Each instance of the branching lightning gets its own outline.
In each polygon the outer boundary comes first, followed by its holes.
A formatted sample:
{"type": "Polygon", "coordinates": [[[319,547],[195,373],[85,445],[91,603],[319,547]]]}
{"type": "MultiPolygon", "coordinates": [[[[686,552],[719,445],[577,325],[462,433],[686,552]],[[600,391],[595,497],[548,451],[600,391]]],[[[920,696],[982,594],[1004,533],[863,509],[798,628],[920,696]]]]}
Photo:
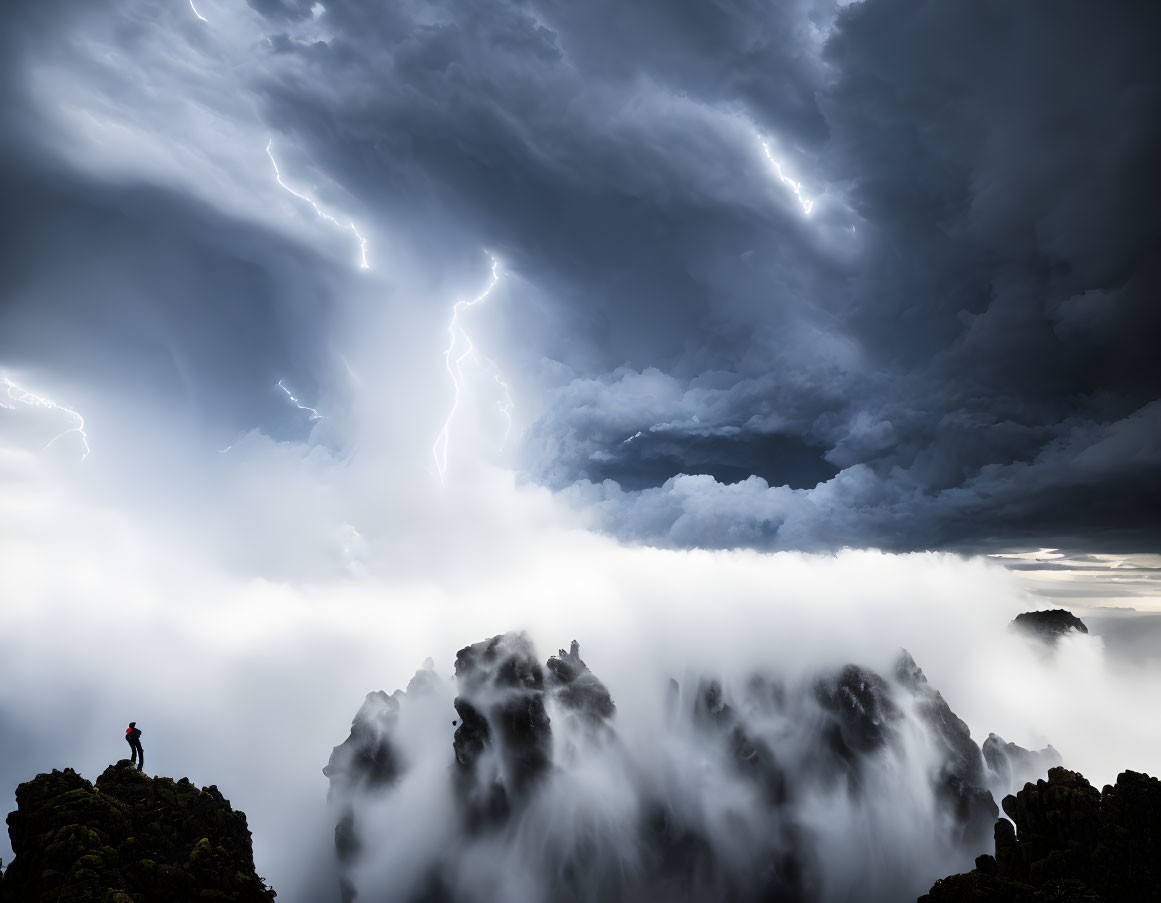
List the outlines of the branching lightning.
{"type": "Polygon", "coordinates": [[[313,421],[325,419],[315,408],[302,404],[299,400],[284,384],[282,380],[279,380],[277,385],[287,396],[292,403],[299,409],[310,413],[309,419],[313,421]]]}
{"type": "Polygon", "coordinates": [[[205,22],[209,21],[203,16],[199,12],[194,4],[193,0],[189,0],[189,4],[194,14],[200,21],[205,22]]]}
{"type": "MultiPolygon", "coordinates": [[[[481,294],[468,301],[456,301],[448,327],[449,344],[443,353],[446,368],[451,378],[454,389],[453,402],[444,424],[433,445],[433,455],[438,475],[442,486],[446,476],[450,428],[458,408],[465,380],[461,364],[474,352],[474,344],[460,322],[461,313],[486,301],[500,279],[499,264],[497,258],[491,257],[491,277],[487,286],[481,294]],[[457,353],[462,343],[463,349],[457,353]]],[[[498,406],[507,423],[506,438],[512,425],[511,411],[514,407],[508,384],[502,379],[494,362],[484,358],[493,370],[494,379],[504,395],[498,406]]]]}
{"type": "MultiPolygon", "coordinates": [[[[85,421],[81,414],[52,400],[29,391],[3,376],[0,380],[4,387],[7,399],[20,404],[60,411],[74,419],[76,425],[52,437],[44,447],[46,449],[54,444],[57,440],[70,433],[77,433],[85,449],[80,460],[87,458],[91,451],[84,427],[85,421]]],[[[0,399],[0,406],[10,410],[16,410],[15,406],[0,399]]]]}
{"type": "Polygon", "coordinates": [[[803,196],[802,183],[794,180],[784,174],[781,164],[773,155],[766,140],[759,138],[759,142],[767,159],[781,182],[789,187],[802,207],[804,214],[809,215],[814,205],[814,201],[803,196]]]}
{"type": "Polygon", "coordinates": [[[367,258],[367,240],[359,231],[353,222],[349,220],[346,226],[333,216],[321,209],[319,205],[311,198],[293,189],[283,181],[278,165],[271,149],[272,145],[272,137],[266,147],[266,152],[272,164],[277,183],[285,190],[295,197],[309,204],[320,218],[340,229],[344,230],[348,228],[352,231],[359,243],[361,259],[359,265],[361,269],[369,269],[369,264],[367,258]]]}
{"type": "Polygon", "coordinates": [[[497,404],[498,410],[505,419],[506,425],[504,436],[505,442],[509,436],[513,423],[511,413],[515,406],[514,402],[511,396],[509,386],[506,381],[502,379],[494,363],[488,358],[488,363],[493,367],[494,371],[493,376],[503,395],[502,399],[497,404]]]}

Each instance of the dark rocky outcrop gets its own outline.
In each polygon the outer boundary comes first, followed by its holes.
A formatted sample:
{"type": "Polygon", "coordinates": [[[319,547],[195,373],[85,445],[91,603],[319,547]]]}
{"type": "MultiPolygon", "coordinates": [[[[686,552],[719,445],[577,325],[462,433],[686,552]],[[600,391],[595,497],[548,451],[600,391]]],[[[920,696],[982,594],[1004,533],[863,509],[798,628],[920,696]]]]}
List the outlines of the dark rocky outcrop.
{"type": "MultiPolygon", "coordinates": [[[[921,735],[928,747],[921,760],[938,810],[930,828],[944,847],[986,849],[998,810],[991,793],[1018,775],[1040,776],[1053,761],[994,737],[988,761],[966,727],[905,650],[887,676],[856,664],[791,683],[764,672],[728,684],[712,676],[671,680],[661,698],[659,749],[680,747],[678,770],[702,762],[676,785],[647,772],[676,767],[662,756],[641,758],[640,739],[631,750],[619,736],[613,696],[582,659],[576,641],[541,664],[527,635],[511,632],[467,646],[457,652],[454,681],[438,678],[429,660],[404,692],[370,694],[355,718],[350,737],[335,750],[326,769],[336,812],[336,846],[349,883],[358,872],[353,860],[373,861],[376,840],[361,833],[363,807],[384,804],[420,761],[447,755],[446,783],[435,795],[449,792],[451,822],[445,838],[422,863],[406,863],[416,877],[399,899],[440,903],[475,899],[460,871],[463,862],[519,854],[506,848],[516,837],[533,844],[546,898],[562,901],[662,899],[677,901],[818,900],[833,866],[819,858],[817,799],[830,799],[873,809],[883,781],[921,735]],[[570,808],[546,812],[578,789],[575,776],[594,761],[616,773],[627,807],[609,797],[613,817],[582,802],[579,828],[552,833],[578,816],[570,808]],[[733,795],[739,810],[707,822],[705,810],[719,805],[707,780],[721,780],[720,793],[733,795]],[[439,730],[403,736],[401,725],[438,723],[446,710],[448,748],[432,748],[439,730]]],[[[864,896],[868,900],[895,900],[915,895],[916,884],[888,875],[864,896]]],[[[354,900],[355,886],[345,884],[344,900],[354,900]]],[[[433,771],[428,767],[414,772],[431,782],[433,771]]]]}
{"type": "Polygon", "coordinates": [[[961,841],[978,849],[986,842],[988,830],[998,813],[985,773],[985,759],[980,749],[971,738],[968,726],[955,714],[939,692],[930,686],[925,675],[906,650],[902,650],[895,668],[896,678],[916,696],[918,713],[925,722],[942,752],[940,768],[934,779],[937,792],[955,815],[956,821],[962,828],[961,841]]]}
{"type": "Polygon", "coordinates": [[[193,900],[252,903],[274,900],[275,894],[255,873],[250,834],[244,813],[234,810],[215,786],[199,789],[186,779],[151,778],[123,760],[105,770],[94,785],[70,769],[40,775],[16,789],[17,809],[7,817],[14,858],[0,882],[0,900],[21,903],[40,901],[100,901],[104,903],[186,903],[193,900]]]}
{"type": "Polygon", "coordinates": [[[979,900],[1000,903],[1038,903],[1042,901],[1067,901],[1071,903],[1136,903],[1161,900],[1161,780],[1127,770],[1118,776],[1117,783],[1098,792],[1080,775],[1057,766],[1050,770],[1047,781],[1041,780],[1002,800],[1004,811],[1016,825],[1002,819],[995,824],[995,854],[978,857],[975,870],[938,881],[919,903],[972,903],[979,900]]]}
{"type": "Polygon", "coordinates": [[[376,691],[368,694],[352,722],[351,732],[347,739],[333,750],[330,760],[323,771],[331,780],[332,791],[390,786],[400,771],[399,756],[391,741],[399,706],[398,700],[382,691],[376,691]]]}
{"type": "Polygon", "coordinates": [[[475,828],[502,820],[508,813],[514,798],[527,794],[551,765],[551,722],[545,707],[546,677],[527,636],[521,633],[497,636],[459,650],[455,664],[456,685],[459,692],[453,703],[461,719],[453,739],[458,781],[469,827],[475,828]]]}
{"type": "MultiPolygon", "coordinates": [[[[369,692],[352,722],[351,733],[343,743],[333,749],[330,760],[322,772],[331,780],[327,799],[342,807],[333,832],[337,859],[344,864],[351,862],[362,849],[355,826],[355,815],[349,804],[350,796],[360,791],[388,787],[397,777],[400,770],[399,754],[391,740],[399,708],[398,700],[382,691],[369,692]]],[[[340,889],[342,900],[354,900],[354,889],[344,880],[340,889]]]]}
{"type": "Polygon", "coordinates": [[[845,666],[837,676],[820,680],[815,686],[815,696],[823,708],[835,717],[828,727],[828,742],[836,754],[847,759],[881,748],[886,742],[901,714],[893,699],[886,681],[876,673],[852,664],[845,666]]]}
{"type": "Polygon", "coordinates": [[[550,657],[546,663],[549,679],[557,698],[563,706],[593,724],[602,723],[614,715],[615,707],[610,693],[600,680],[595,676],[580,657],[578,641],[573,640],[569,651],[559,650],[558,655],[550,657]]]}
{"type": "Polygon", "coordinates": [[[1011,626],[1019,631],[1049,644],[1054,643],[1060,638],[1074,631],[1087,634],[1088,629],[1081,619],[1064,609],[1020,613],[1011,623],[1011,626]]]}
{"type": "Polygon", "coordinates": [[[369,692],[352,722],[351,732],[345,741],[334,748],[329,761],[323,772],[330,780],[330,797],[335,797],[363,790],[373,790],[388,787],[397,779],[403,768],[401,753],[393,741],[401,699],[408,693],[418,696],[430,695],[438,691],[440,680],[434,670],[434,662],[429,658],[411,680],[406,691],[389,695],[382,691],[369,692]]]}
{"type": "MultiPolygon", "coordinates": [[[[361,846],[350,801],[355,794],[388,788],[396,781],[403,769],[402,754],[393,741],[402,693],[389,695],[380,690],[368,693],[353,720],[350,734],[344,742],[334,748],[329,761],[322,771],[329,779],[328,799],[339,811],[334,832],[334,840],[337,857],[342,864],[351,863],[361,850],[361,846]]],[[[429,658],[412,679],[407,691],[419,695],[430,694],[438,683],[433,663],[429,658]]],[[[354,900],[354,889],[344,880],[340,890],[343,901],[354,900]]]]}
{"type": "MultiPolygon", "coordinates": [[[[547,706],[551,703],[563,718],[575,720],[588,735],[608,739],[615,706],[608,690],[585,665],[576,641],[541,665],[526,634],[509,632],[460,649],[455,660],[454,698],[448,699],[455,729],[451,739],[454,761],[451,774],[463,828],[470,836],[500,826],[525,802],[552,767],[553,729],[547,706]]],[[[330,779],[329,798],[338,811],[334,840],[340,862],[349,864],[362,849],[353,803],[360,794],[388,791],[407,767],[396,734],[400,706],[428,702],[449,690],[429,659],[404,691],[369,693],[353,722],[350,737],[334,750],[324,772],[330,779]]],[[[426,893],[431,899],[442,899],[439,875],[433,875],[426,893]]],[[[342,887],[343,900],[354,900],[354,888],[347,884],[342,887]]]]}

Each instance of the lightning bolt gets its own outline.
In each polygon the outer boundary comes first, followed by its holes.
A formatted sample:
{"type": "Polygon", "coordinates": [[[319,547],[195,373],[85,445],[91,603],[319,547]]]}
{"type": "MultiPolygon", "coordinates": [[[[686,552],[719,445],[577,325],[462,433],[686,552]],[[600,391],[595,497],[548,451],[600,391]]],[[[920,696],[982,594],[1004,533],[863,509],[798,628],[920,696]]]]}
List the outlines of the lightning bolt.
{"type": "Polygon", "coordinates": [[[501,377],[495,364],[487,358],[489,364],[494,370],[493,376],[503,395],[497,406],[500,413],[505,418],[506,424],[504,438],[506,442],[510,434],[513,423],[511,413],[515,406],[510,393],[510,387],[501,377]]]}
{"type": "Polygon", "coordinates": [[[766,157],[781,182],[789,187],[802,207],[805,215],[810,214],[814,204],[814,200],[804,197],[802,190],[802,183],[794,180],[786,176],[779,161],[774,157],[767,142],[759,137],[759,142],[766,157]]]}
{"type": "MultiPolygon", "coordinates": [[[[87,458],[91,452],[84,426],[84,418],[76,411],[47,398],[28,391],[6,377],[1,377],[0,382],[5,387],[7,399],[18,403],[60,411],[74,419],[76,425],[54,436],[44,447],[46,449],[67,434],[75,432],[81,439],[84,449],[81,461],[87,458]]],[[[0,399],[0,406],[10,410],[16,410],[15,406],[0,399]]]]}
{"type": "Polygon", "coordinates": [[[282,188],[295,197],[309,204],[321,219],[342,230],[349,228],[359,242],[361,259],[359,265],[361,269],[369,269],[369,264],[367,260],[367,240],[359,231],[353,222],[349,220],[346,226],[333,216],[321,209],[319,205],[311,198],[293,189],[283,181],[278,165],[271,149],[272,145],[272,137],[266,147],[266,153],[271,162],[277,182],[282,188]]]}
{"type": "Polygon", "coordinates": [[[284,384],[280,379],[276,385],[284,392],[292,403],[301,410],[310,412],[309,420],[313,421],[325,419],[315,408],[302,404],[284,384]]]}
{"type": "MultiPolygon", "coordinates": [[[[458,301],[454,304],[451,319],[448,325],[449,344],[443,353],[446,368],[451,378],[454,389],[453,403],[444,424],[433,445],[432,450],[437,472],[442,486],[446,476],[450,427],[458,408],[465,380],[461,364],[474,352],[474,343],[459,321],[461,313],[486,301],[500,278],[499,263],[495,257],[491,257],[491,277],[487,286],[481,294],[468,301],[458,301]],[[465,347],[461,353],[456,353],[461,341],[465,347]]],[[[492,367],[495,381],[503,393],[503,398],[499,403],[499,409],[507,422],[506,438],[512,426],[511,412],[514,406],[507,383],[502,379],[494,362],[486,358],[486,362],[492,367]]]]}
{"type": "Polygon", "coordinates": [[[205,22],[209,21],[203,16],[199,12],[194,4],[193,0],[189,0],[189,4],[194,14],[200,21],[205,22]]]}

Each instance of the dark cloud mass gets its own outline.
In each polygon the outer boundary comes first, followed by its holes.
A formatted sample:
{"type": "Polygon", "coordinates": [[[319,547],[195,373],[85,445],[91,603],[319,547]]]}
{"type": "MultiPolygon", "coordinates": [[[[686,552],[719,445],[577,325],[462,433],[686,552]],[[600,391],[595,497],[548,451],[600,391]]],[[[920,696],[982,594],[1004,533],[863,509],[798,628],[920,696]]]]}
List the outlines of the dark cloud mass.
{"type": "MultiPolygon", "coordinates": [[[[406,270],[425,290],[385,288],[384,314],[402,344],[402,323],[437,349],[451,294],[482,276],[481,248],[519,279],[481,325],[520,402],[523,429],[516,469],[594,513],[601,527],[621,537],[681,546],[825,549],[841,546],[983,549],[1041,545],[1126,552],[1155,550],[1161,521],[1161,370],[1156,360],[1161,280],[1161,69],[1154,46],[1161,19],[1155,4],[869,1],[836,7],[820,2],[758,3],[298,3],[252,0],[246,12],[264,33],[239,38],[243,62],[226,68],[213,15],[203,26],[178,4],[162,13],[131,4],[5,9],[4,234],[0,352],[8,364],[37,365],[105,386],[142,382],[226,440],[253,425],[278,432],[269,386],[288,375],[313,395],[342,396],[341,299],[353,295],[348,272],[304,233],[314,221],[276,228],[259,198],[191,176],[200,141],[269,182],[261,147],[269,134],[328,208],[349,211],[396,274],[406,270]],[[190,156],[179,177],[105,173],[76,161],[54,108],[67,108],[64,72],[108,102],[91,117],[170,132],[190,156]],[[166,97],[200,68],[238,79],[231,91],[195,90],[187,108],[166,97]],[[231,129],[201,122],[205,109],[254,134],[235,149],[231,129]]],[[[415,469],[438,422],[416,429],[415,469]]],[[[106,130],[91,145],[99,157],[112,139],[106,130]]]]}

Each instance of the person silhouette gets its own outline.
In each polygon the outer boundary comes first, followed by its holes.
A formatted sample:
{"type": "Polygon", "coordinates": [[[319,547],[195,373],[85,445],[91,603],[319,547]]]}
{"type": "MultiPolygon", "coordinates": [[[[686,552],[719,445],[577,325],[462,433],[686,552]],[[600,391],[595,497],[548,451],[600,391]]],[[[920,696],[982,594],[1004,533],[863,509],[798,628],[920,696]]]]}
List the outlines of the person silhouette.
{"type": "Polygon", "coordinates": [[[136,728],[136,722],[130,722],[125,734],[125,738],[132,749],[131,764],[137,764],[137,770],[141,771],[143,767],[144,757],[143,750],[140,742],[141,730],[136,728]]]}

